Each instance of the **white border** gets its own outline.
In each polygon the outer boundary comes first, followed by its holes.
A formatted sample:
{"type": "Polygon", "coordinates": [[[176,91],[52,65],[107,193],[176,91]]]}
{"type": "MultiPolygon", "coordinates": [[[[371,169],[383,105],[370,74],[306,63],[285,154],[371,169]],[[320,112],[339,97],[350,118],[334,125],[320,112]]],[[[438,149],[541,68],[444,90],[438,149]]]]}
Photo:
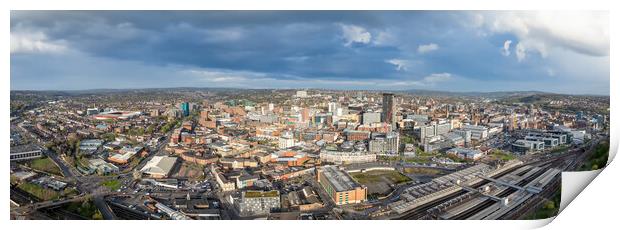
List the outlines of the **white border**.
{"type": "MultiPolygon", "coordinates": [[[[496,1],[484,0],[445,0],[423,1],[398,1],[392,0],[372,1],[362,4],[360,0],[335,1],[331,0],[310,0],[302,1],[280,0],[232,0],[223,2],[219,1],[173,1],[156,0],[144,1],[121,1],[117,0],[95,1],[62,0],[48,1],[24,0],[26,1],[2,1],[3,10],[0,17],[6,34],[3,38],[4,42],[1,50],[4,54],[1,65],[4,73],[4,82],[1,86],[5,95],[3,115],[7,120],[9,116],[10,64],[9,24],[10,16],[9,9],[35,10],[39,9],[50,10],[101,10],[105,9],[166,10],[200,9],[223,10],[324,10],[338,9],[347,10],[403,10],[407,9],[442,10],[610,10],[610,22],[618,19],[614,14],[618,11],[617,6],[610,1],[596,0],[581,1],[569,0],[546,1],[532,0],[500,0],[496,1]]],[[[310,222],[278,221],[197,221],[191,222],[167,221],[112,221],[98,222],[58,221],[16,221],[8,222],[9,213],[9,204],[7,191],[2,191],[6,209],[2,209],[4,229],[20,227],[52,229],[81,228],[107,229],[114,227],[141,229],[145,227],[158,229],[191,228],[231,228],[272,229],[276,228],[312,229],[324,227],[376,229],[387,228],[451,228],[514,229],[538,227],[544,225],[548,221],[392,221],[332,221],[310,222]]],[[[546,226],[553,229],[562,229],[578,227],[587,228],[597,227],[606,229],[617,221],[615,210],[618,205],[616,195],[618,168],[617,163],[612,163],[609,168],[604,170],[573,204],[569,205],[553,224],[546,226]]],[[[610,78],[611,107],[618,108],[618,84],[618,79],[610,78]]],[[[618,148],[617,136],[619,126],[612,122],[611,137],[611,150],[614,156],[618,148]]],[[[614,23],[610,23],[611,39],[611,55],[618,54],[618,47],[613,45],[618,36],[614,23]]],[[[5,122],[3,137],[7,140],[9,124],[5,122]]],[[[612,109],[610,118],[615,121],[619,113],[612,109]]],[[[610,76],[615,76],[617,65],[611,65],[610,76]]],[[[9,149],[8,140],[1,143],[5,150],[9,149]]],[[[8,162],[4,163],[1,170],[8,171],[8,162]]],[[[4,183],[8,182],[8,177],[4,176],[4,183]]],[[[614,63],[613,55],[610,63],[614,63]]]]}

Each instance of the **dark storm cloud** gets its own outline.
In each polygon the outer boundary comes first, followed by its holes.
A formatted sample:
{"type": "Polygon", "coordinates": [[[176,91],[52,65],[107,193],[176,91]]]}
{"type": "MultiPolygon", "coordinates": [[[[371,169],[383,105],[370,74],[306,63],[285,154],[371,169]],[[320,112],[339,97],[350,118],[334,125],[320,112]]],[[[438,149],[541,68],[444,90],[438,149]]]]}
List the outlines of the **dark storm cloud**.
{"type": "MultiPolygon", "coordinates": [[[[170,78],[181,77],[183,70],[222,71],[239,77],[226,81],[218,81],[218,84],[237,84],[234,79],[265,76],[265,81],[279,81],[283,85],[305,80],[319,85],[316,80],[335,81],[334,87],[363,87],[353,81],[384,82],[387,89],[392,84],[404,87],[431,87],[458,90],[475,90],[462,88],[453,82],[429,82],[424,78],[439,73],[449,73],[451,80],[495,82],[488,87],[496,87],[507,81],[537,81],[544,84],[554,80],[542,79],[556,63],[549,58],[534,54],[530,46],[527,61],[517,60],[516,56],[501,56],[501,48],[506,40],[518,41],[517,33],[491,31],[480,24],[476,13],[469,12],[347,11],[11,11],[12,88],[25,88],[38,72],[59,77],[81,71],[91,71],[81,75],[100,78],[101,84],[131,78],[133,82],[142,82],[146,85],[158,85],[164,78],[154,72],[166,72],[170,78]],[[49,66],[45,63],[56,63],[59,59],[71,60],[90,59],[79,66],[68,63],[62,66],[49,66]],[[120,66],[114,73],[97,68],[99,61],[111,66],[120,66]],[[26,69],[36,61],[40,63],[38,71],[26,69]],[[142,69],[138,75],[132,69],[142,69]]],[[[70,88],[81,88],[90,86],[76,85],[70,88]]],[[[563,70],[553,70],[559,74],[563,70]]],[[[221,75],[206,74],[212,77],[221,75]]]]}

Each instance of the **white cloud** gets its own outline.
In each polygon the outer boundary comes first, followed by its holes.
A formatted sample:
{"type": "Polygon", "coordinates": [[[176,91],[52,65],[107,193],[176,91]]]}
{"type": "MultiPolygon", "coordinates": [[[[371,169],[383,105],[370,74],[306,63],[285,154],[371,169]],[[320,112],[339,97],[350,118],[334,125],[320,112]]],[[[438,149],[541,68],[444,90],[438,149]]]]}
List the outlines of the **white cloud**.
{"type": "Polygon", "coordinates": [[[425,77],[424,77],[422,81],[425,83],[433,84],[439,82],[446,81],[452,79],[452,75],[449,73],[434,73],[425,77]]]}
{"type": "Polygon", "coordinates": [[[392,32],[388,30],[389,31],[382,31],[378,32],[378,33],[373,40],[373,44],[380,45],[392,45],[396,44],[398,40],[397,39],[393,34],[392,32]]]}
{"type": "Polygon", "coordinates": [[[608,12],[585,11],[539,11],[535,12],[527,11],[522,11],[518,12],[493,12],[483,13],[476,17],[472,20],[490,33],[507,33],[512,34],[518,38],[518,41],[521,45],[521,61],[525,56],[526,52],[535,52],[539,54],[543,57],[547,57],[551,49],[558,48],[569,50],[582,54],[592,56],[609,56],[609,16],[608,12]]]}
{"type": "Polygon", "coordinates": [[[437,50],[439,47],[438,45],[434,43],[430,43],[430,44],[423,45],[419,45],[417,51],[422,54],[437,50]]]}
{"type": "Polygon", "coordinates": [[[554,69],[553,69],[549,67],[547,68],[546,69],[547,75],[550,76],[555,76],[555,72],[554,69]]]}
{"type": "Polygon", "coordinates": [[[201,69],[199,70],[194,69],[190,70],[183,71],[185,72],[198,77],[202,81],[223,83],[238,83],[250,80],[263,80],[267,78],[267,75],[263,73],[252,72],[242,71],[220,70],[214,69],[201,69]]]}
{"type": "Polygon", "coordinates": [[[523,61],[526,57],[526,49],[522,42],[520,42],[516,45],[515,50],[515,52],[518,60],[519,62],[523,61]]]}
{"type": "Polygon", "coordinates": [[[370,32],[369,32],[364,28],[359,26],[353,25],[348,25],[340,24],[341,27],[345,41],[345,46],[349,46],[353,44],[354,43],[358,43],[367,44],[371,42],[372,36],[370,32]]]}
{"type": "Polygon", "coordinates": [[[502,51],[502,55],[505,56],[509,56],[511,52],[510,51],[510,46],[512,42],[512,40],[506,40],[504,43],[502,51]]]}
{"type": "Polygon", "coordinates": [[[385,61],[387,63],[394,65],[396,70],[401,71],[407,71],[408,69],[408,61],[401,59],[390,59],[385,61]]]}
{"type": "Polygon", "coordinates": [[[42,32],[20,31],[12,31],[10,34],[10,54],[19,53],[61,53],[67,50],[66,45],[64,41],[53,41],[49,40],[47,36],[42,32]]]}
{"type": "Polygon", "coordinates": [[[308,56],[292,56],[288,57],[285,57],[284,60],[294,62],[302,62],[306,61],[311,58],[308,56]]]}

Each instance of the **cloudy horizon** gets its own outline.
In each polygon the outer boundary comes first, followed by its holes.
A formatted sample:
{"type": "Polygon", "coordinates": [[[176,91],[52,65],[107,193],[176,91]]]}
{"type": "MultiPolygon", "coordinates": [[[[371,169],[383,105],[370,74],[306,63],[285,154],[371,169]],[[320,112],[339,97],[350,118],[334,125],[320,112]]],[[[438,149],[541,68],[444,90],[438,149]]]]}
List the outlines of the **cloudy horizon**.
{"type": "Polygon", "coordinates": [[[11,90],[63,90],[192,87],[225,88],[306,88],[384,90],[402,90],[413,89],[460,92],[539,91],[559,93],[609,95],[609,12],[455,11],[11,11],[11,90]]]}

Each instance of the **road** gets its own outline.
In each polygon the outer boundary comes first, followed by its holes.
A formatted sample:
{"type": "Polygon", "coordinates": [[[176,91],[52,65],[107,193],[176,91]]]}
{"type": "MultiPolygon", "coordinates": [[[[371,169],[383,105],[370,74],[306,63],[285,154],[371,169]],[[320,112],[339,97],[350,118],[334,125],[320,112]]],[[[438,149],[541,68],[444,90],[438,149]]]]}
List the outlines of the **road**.
{"type": "Polygon", "coordinates": [[[100,212],[105,220],[113,220],[117,219],[116,216],[111,209],[104,199],[103,196],[96,196],[93,198],[93,202],[100,212]]]}

